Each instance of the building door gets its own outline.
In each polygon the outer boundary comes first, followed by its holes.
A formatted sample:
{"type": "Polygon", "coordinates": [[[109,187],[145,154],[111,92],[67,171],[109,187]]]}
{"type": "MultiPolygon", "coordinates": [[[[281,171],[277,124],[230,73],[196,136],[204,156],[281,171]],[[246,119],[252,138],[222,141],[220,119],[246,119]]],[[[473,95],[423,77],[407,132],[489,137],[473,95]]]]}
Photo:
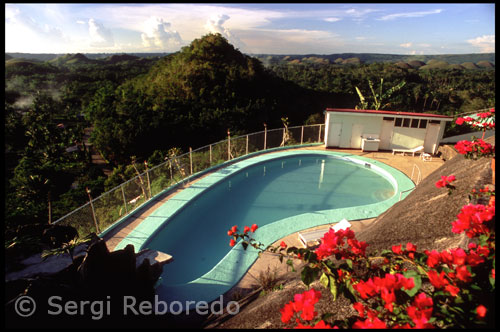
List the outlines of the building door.
{"type": "Polygon", "coordinates": [[[379,150],[390,150],[391,148],[391,143],[393,131],[394,120],[383,120],[381,131],[379,136],[380,142],[379,146],[379,150]]]}
{"type": "Polygon", "coordinates": [[[329,125],[328,138],[327,146],[330,147],[339,147],[340,143],[341,131],[342,124],[340,123],[330,123],[329,125]]]}
{"type": "Polygon", "coordinates": [[[438,137],[440,130],[440,124],[436,123],[429,123],[427,127],[424,143],[424,151],[432,154],[436,153],[438,146],[438,137]]]}
{"type": "Polygon", "coordinates": [[[351,142],[350,146],[351,148],[360,149],[361,147],[361,143],[362,139],[361,137],[363,133],[364,126],[360,124],[354,124],[352,125],[351,136],[351,142]]]}

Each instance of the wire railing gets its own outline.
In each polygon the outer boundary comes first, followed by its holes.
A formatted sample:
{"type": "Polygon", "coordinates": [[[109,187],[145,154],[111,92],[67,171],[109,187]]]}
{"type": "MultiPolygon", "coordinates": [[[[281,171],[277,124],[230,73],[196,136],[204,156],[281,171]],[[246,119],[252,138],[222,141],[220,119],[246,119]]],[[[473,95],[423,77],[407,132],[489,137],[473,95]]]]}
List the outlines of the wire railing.
{"type": "Polygon", "coordinates": [[[184,186],[187,181],[201,173],[229,161],[261,151],[288,146],[297,146],[314,143],[320,143],[324,141],[324,124],[319,124],[275,129],[262,131],[235,137],[231,137],[228,130],[228,138],[222,141],[201,147],[183,154],[168,157],[164,162],[151,168],[146,167],[146,171],[102,194],[98,197],[91,199],[89,194],[89,202],[58,219],[53,224],[69,225],[75,228],[81,237],[92,233],[101,234],[118,222],[138,209],[158,195],[166,192],[178,186],[184,186]]]}

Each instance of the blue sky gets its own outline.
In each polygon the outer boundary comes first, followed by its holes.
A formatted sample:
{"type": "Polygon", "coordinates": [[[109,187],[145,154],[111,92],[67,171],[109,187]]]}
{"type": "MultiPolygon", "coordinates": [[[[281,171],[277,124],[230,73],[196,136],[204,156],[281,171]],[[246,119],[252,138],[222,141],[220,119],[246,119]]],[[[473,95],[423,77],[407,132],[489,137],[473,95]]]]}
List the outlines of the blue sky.
{"type": "Polygon", "coordinates": [[[460,3],[454,4],[440,3],[387,3],[299,4],[295,3],[215,4],[206,3],[150,4],[113,3],[103,4],[34,4],[5,4],[5,52],[57,53],[175,52],[195,39],[211,32],[219,32],[243,53],[293,54],[372,53],[403,54],[446,54],[487,53],[495,51],[495,3],[460,3]]]}

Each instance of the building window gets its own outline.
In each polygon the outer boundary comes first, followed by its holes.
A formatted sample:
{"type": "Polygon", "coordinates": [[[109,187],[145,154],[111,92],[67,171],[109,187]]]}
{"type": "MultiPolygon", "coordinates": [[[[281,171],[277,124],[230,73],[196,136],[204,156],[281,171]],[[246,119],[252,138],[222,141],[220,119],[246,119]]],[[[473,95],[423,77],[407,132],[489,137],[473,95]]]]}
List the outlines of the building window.
{"type": "Polygon", "coordinates": [[[419,123],[419,119],[412,119],[411,124],[411,128],[418,128],[419,123]]]}
{"type": "Polygon", "coordinates": [[[420,121],[419,128],[421,128],[425,129],[427,125],[427,120],[421,119],[420,121]]]}
{"type": "Polygon", "coordinates": [[[396,118],[395,121],[395,126],[397,127],[401,127],[402,125],[402,118],[396,118]]]}
{"type": "Polygon", "coordinates": [[[383,117],[383,120],[386,121],[393,121],[394,119],[394,117],[383,117]]]}
{"type": "Polygon", "coordinates": [[[403,127],[410,127],[410,123],[411,119],[410,118],[406,118],[404,119],[403,120],[403,127]]]}
{"type": "Polygon", "coordinates": [[[442,123],[441,122],[440,120],[430,120],[429,123],[438,124],[442,123]]]}

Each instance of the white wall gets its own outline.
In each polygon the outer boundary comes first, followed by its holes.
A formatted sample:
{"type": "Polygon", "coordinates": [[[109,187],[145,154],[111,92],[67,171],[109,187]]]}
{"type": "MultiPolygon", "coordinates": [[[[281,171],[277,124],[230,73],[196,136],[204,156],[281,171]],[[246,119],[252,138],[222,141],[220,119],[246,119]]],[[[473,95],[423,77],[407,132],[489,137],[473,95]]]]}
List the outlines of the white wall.
{"type": "MultiPolygon", "coordinates": [[[[362,134],[376,134],[381,135],[382,125],[384,116],[391,117],[403,117],[395,115],[384,115],[360,113],[341,113],[327,112],[326,120],[325,143],[325,147],[354,148],[361,148],[361,140],[356,137],[355,145],[351,143],[353,125],[356,125],[355,130],[362,134]],[[333,123],[341,123],[341,129],[340,142],[338,146],[329,144],[334,140],[328,138],[329,135],[333,135],[331,128],[333,123]]],[[[424,145],[427,128],[393,127],[391,143],[389,149],[411,149],[418,146],[424,145]]],[[[442,138],[447,121],[441,120],[441,125],[436,144],[436,147],[442,138]]],[[[436,151],[424,151],[431,153],[436,151]]]]}
{"type": "MultiPolygon", "coordinates": [[[[354,124],[359,125],[363,127],[362,134],[380,134],[381,127],[382,123],[382,117],[363,114],[358,115],[350,113],[343,114],[339,114],[329,113],[328,120],[329,118],[329,123],[342,123],[342,128],[339,147],[342,148],[352,148],[351,144],[352,128],[354,124]]],[[[360,143],[358,146],[354,146],[353,148],[361,148],[360,143]]],[[[325,142],[329,142],[326,139],[325,142]]]]}

